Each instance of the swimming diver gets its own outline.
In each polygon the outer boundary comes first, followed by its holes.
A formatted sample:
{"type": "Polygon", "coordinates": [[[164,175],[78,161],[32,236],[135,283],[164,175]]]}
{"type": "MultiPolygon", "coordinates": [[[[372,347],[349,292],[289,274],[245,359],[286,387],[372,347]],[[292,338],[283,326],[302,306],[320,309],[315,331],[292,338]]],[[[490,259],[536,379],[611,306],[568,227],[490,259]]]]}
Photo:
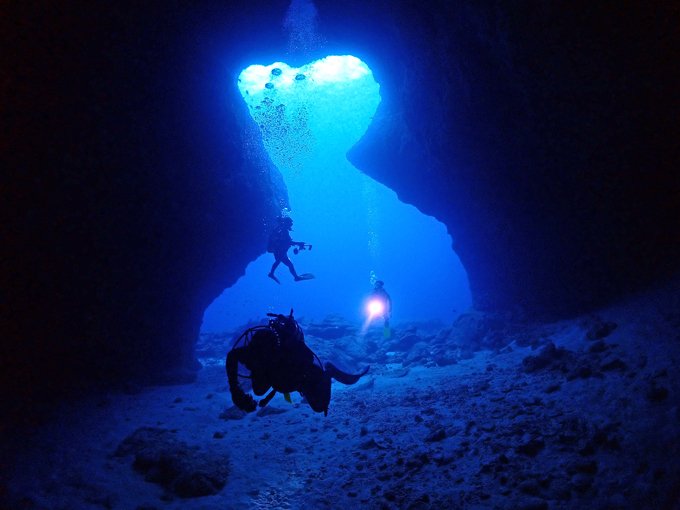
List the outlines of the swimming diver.
{"type": "Polygon", "coordinates": [[[274,274],[274,272],[281,262],[288,267],[295,281],[313,279],[314,275],[307,273],[301,275],[297,275],[293,264],[286,253],[291,246],[297,246],[295,253],[297,254],[298,250],[305,250],[307,246],[311,249],[311,245],[307,245],[302,242],[297,242],[293,241],[289,233],[292,229],[293,221],[289,216],[283,216],[278,218],[278,224],[269,236],[268,252],[274,254],[275,260],[268,276],[279,284],[281,283],[274,274]]]}
{"type": "Polygon", "coordinates": [[[251,395],[245,393],[238,381],[238,364],[243,364],[249,370],[253,391],[256,396],[262,396],[272,387],[271,392],[259,402],[260,407],[265,407],[277,392],[283,393],[287,401],[291,402],[289,393],[299,391],[315,412],[323,412],[327,415],[331,394],[331,377],[346,385],[354,384],[369,371],[369,366],[360,374],[355,375],[344,373],[327,361],[322,368],[319,358],[305,345],[304,335],[291,310],[290,316],[267,313],[271,318],[267,326],[257,326],[244,332],[227,356],[226,368],[232,400],[236,406],[247,412],[254,412],[258,405],[251,395]],[[237,347],[243,338],[244,346],[237,347]]]}
{"type": "Polygon", "coordinates": [[[389,320],[392,315],[392,301],[388,293],[384,288],[384,282],[379,280],[375,282],[374,287],[371,293],[370,300],[372,302],[379,302],[381,306],[379,311],[384,319],[384,323],[383,334],[385,338],[389,338],[391,335],[389,320]]]}

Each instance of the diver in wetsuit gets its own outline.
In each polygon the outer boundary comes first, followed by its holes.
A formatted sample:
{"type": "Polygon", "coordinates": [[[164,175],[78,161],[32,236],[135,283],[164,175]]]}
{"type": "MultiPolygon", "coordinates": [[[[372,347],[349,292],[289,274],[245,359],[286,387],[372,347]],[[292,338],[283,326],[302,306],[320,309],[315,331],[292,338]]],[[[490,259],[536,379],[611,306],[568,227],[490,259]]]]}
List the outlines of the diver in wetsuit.
{"type": "Polygon", "coordinates": [[[243,364],[249,370],[254,394],[262,397],[270,388],[274,390],[258,403],[260,407],[265,407],[277,392],[283,393],[289,402],[289,393],[296,391],[301,393],[315,412],[323,412],[327,415],[331,394],[331,378],[348,385],[355,383],[368,372],[369,366],[360,374],[356,375],[344,373],[328,362],[323,367],[317,357],[305,344],[303,332],[294,318],[292,309],[290,316],[268,314],[271,318],[268,326],[259,326],[248,330],[241,336],[227,356],[226,368],[232,399],[235,405],[246,412],[256,411],[257,403],[250,395],[245,393],[238,382],[238,363],[243,364]],[[243,346],[237,347],[242,339],[246,339],[243,346]]]}
{"type": "Polygon", "coordinates": [[[289,270],[294,277],[295,281],[305,280],[315,278],[312,274],[308,273],[297,275],[293,264],[286,253],[291,246],[297,246],[295,253],[299,250],[305,250],[307,246],[311,249],[311,245],[308,245],[302,242],[294,242],[288,232],[292,230],[293,220],[288,216],[278,218],[279,224],[272,232],[269,239],[268,252],[274,254],[275,260],[268,275],[273,280],[280,284],[280,280],[273,274],[277,267],[282,263],[289,268],[289,270]]]}
{"type": "Polygon", "coordinates": [[[388,293],[384,288],[384,282],[379,280],[374,284],[374,288],[371,293],[371,301],[379,301],[382,305],[382,316],[384,319],[384,327],[389,329],[389,319],[392,315],[392,301],[388,293]]]}
{"type": "Polygon", "coordinates": [[[391,338],[391,333],[389,321],[392,314],[392,301],[389,295],[384,288],[384,283],[381,281],[376,281],[373,289],[369,298],[369,310],[370,314],[369,321],[375,317],[380,317],[384,319],[383,336],[386,338],[391,338]]]}

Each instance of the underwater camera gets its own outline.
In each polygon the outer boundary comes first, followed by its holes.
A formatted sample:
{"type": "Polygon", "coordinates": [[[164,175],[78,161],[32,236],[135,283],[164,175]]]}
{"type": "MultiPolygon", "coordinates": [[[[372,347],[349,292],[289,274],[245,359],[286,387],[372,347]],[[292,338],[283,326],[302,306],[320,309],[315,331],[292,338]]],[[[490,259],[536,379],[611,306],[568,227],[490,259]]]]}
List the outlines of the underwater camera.
{"type": "Polygon", "coordinates": [[[299,248],[297,247],[293,250],[294,254],[298,254],[300,250],[305,250],[308,248],[311,252],[312,246],[313,245],[303,244],[299,248]]]}

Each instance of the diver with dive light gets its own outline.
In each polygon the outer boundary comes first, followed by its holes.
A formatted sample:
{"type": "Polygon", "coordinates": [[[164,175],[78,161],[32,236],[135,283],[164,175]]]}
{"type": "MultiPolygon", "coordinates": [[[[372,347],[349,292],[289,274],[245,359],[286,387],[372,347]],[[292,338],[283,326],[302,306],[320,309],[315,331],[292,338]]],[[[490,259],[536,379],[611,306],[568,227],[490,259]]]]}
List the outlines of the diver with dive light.
{"type": "Polygon", "coordinates": [[[323,366],[319,359],[304,342],[304,335],[291,310],[290,316],[268,313],[270,319],[267,326],[258,326],[249,329],[241,335],[228,355],[226,361],[226,370],[233,403],[243,411],[252,412],[257,409],[258,404],[250,395],[245,393],[238,381],[238,377],[251,378],[253,391],[256,396],[262,396],[272,387],[272,392],[258,402],[260,407],[265,407],[277,392],[283,393],[286,400],[292,403],[289,394],[296,391],[300,393],[315,412],[323,412],[327,416],[331,395],[331,378],[346,385],[354,384],[369,371],[369,366],[361,373],[356,375],[343,372],[328,361],[323,366]],[[251,371],[249,376],[238,374],[239,362],[251,371]]]}
{"type": "Polygon", "coordinates": [[[382,317],[384,321],[383,336],[388,339],[391,335],[389,320],[392,315],[392,301],[388,293],[384,288],[384,282],[377,280],[375,284],[370,296],[368,305],[371,318],[376,317],[382,317]]]}

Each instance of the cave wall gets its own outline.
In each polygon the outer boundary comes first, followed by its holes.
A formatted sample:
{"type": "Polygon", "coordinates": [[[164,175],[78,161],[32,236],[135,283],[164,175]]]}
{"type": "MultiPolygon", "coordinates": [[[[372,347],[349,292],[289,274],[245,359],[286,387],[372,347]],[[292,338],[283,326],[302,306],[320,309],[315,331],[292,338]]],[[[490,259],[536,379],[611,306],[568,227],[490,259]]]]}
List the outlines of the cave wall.
{"type": "MultiPolygon", "coordinates": [[[[347,155],[354,165],[396,191],[401,199],[446,223],[468,275],[475,306],[482,309],[519,309],[534,315],[566,315],[587,311],[672,273],[678,268],[680,231],[679,112],[680,58],[679,11],[673,2],[609,4],[543,2],[539,5],[520,2],[456,2],[434,1],[364,6],[375,30],[371,37],[395,49],[385,71],[390,90],[366,136],[347,155]]],[[[321,19],[337,19],[352,8],[324,1],[321,19]]]]}
{"type": "MultiPolygon", "coordinates": [[[[51,395],[79,383],[113,379],[163,383],[192,379],[192,351],[205,307],[244,272],[246,264],[264,251],[270,222],[286,199],[283,185],[266,156],[233,80],[248,63],[273,61],[290,49],[281,25],[289,2],[204,2],[37,2],[1,6],[1,163],[2,259],[0,287],[1,365],[3,396],[16,402],[28,395],[51,395]]],[[[383,101],[367,134],[348,155],[355,166],[396,191],[401,199],[446,223],[468,275],[475,305],[489,310],[515,308],[564,314],[593,307],[677,269],[679,235],[678,108],[678,11],[670,1],[614,8],[593,5],[480,1],[474,4],[442,1],[318,0],[320,45],[289,54],[288,62],[295,66],[328,54],[353,54],[368,63],[381,86],[383,101]]]]}
{"type": "Polygon", "coordinates": [[[76,390],[114,381],[168,384],[192,380],[198,368],[193,353],[204,310],[224,290],[244,274],[246,265],[265,251],[268,232],[288,197],[281,177],[269,159],[236,86],[236,77],[249,58],[259,58],[285,43],[282,34],[259,25],[255,19],[279,23],[288,5],[284,2],[257,6],[235,2],[220,7],[172,2],[115,2],[44,2],[3,4],[0,14],[2,124],[0,128],[2,237],[0,279],[0,372],[3,414],[76,390]]]}

